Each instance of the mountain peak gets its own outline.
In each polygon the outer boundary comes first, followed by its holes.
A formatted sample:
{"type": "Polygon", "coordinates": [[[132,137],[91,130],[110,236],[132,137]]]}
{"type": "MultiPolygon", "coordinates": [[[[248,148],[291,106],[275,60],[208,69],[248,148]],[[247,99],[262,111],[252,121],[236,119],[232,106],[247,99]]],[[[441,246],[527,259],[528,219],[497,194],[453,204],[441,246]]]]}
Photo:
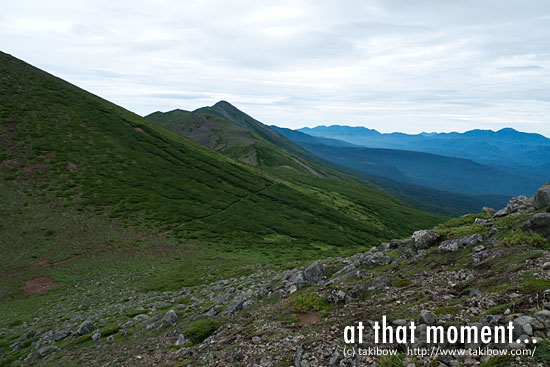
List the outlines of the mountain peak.
{"type": "Polygon", "coordinates": [[[227,109],[227,108],[236,109],[238,109],[230,103],[224,100],[220,100],[215,104],[211,107],[215,108],[215,107],[227,109]]]}

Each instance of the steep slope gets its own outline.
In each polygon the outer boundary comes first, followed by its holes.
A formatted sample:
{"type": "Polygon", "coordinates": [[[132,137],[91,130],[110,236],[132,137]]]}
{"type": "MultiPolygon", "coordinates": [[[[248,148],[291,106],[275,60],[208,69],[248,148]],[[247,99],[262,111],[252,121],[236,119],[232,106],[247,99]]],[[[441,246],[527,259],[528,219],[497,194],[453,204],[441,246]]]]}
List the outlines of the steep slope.
{"type": "Polygon", "coordinates": [[[295,172],[294,178],[283,179],[225,157],[6,54],[0,54],[0,175],[2,201],[0,231],[1,270],[0,289],[2,297],[18,295],[29,281],[48,277],[51,284],[73,285],[85,278],[121,277],[129,281],[122,286],[171,289],[242,271],[243,266],[260,263],[278,263],[346,253],[389,237],[407,234],[419,225],[429,225],[440,221],[441,217],[414,210],[377,189],[335,179],[320,180],[295,172]]]}

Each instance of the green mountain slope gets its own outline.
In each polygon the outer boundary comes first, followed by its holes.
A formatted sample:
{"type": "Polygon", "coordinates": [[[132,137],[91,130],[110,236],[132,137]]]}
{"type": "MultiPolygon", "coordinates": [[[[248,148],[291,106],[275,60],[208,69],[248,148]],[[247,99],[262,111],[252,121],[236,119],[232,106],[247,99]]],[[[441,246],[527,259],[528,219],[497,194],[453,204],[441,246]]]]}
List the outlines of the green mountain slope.
{"type": "Polygon", "coordinates": [[[223,156],[6,54],[0,54],[0,176],[2,201],[0,229],[1,272],[0,291],[2,296],[18,294],[25,282],[47,275],[55,282],[73,284],[85,277],[124,276],[131,278],[133,286],[172,288],[234,273],[244,265],[264,263],[283,264],[292,260],[304,261],[315,257],[349,253],[384,240],[409,234],[418,227],[428,227],[441,221],[441,217],[413,209],[375,188],[336,179],[320,179],[294,170],[282,178],[223,156]]]}
{"type": "MultiPolygon", "coordinates": [[[[413,183],[398,169],[381,161],[370,159],[366,162],[363,156],[356,160],[356,156],[345,152],[355,152],[349,143],[315,137],[297,131],[264,125],[223,100],[212,107],[201,108],[191,112],[176,110],[164,113],[158,111],[145,117],[197,142],[242,162],[263,168],[284,178],[290,174],[289,169],[319,176],[333,176],[342,178],[347,181],[353,180],[366,185],[375,184],[409,204],[418,209],[445,215],[456,216],[471,212],[477,212],[485,205],[500,207],[506,204],[508,196],[463,194],[429,187],[413,183]],[[313,146],[342,152],[336,160],[318,149],[310,149],[313,146]],[[214,111],[218,109],[232,112],[223,114],[214,111]],[[271,139],[272,143],[261,137],[260,133],[267,138],[271,139]],[[364,170],[358,169],[362,164],[368,169],[364,170]],[[300,145],[300,149],[296,149],[295,144],[300,145]]],[[[437,169],[436,165],[427,175],[417,174],[428,183],[437,169]]]]}
{"type": "MultiPolygon", "coordinates": [[[[231,106],[232,109],[237,110],[226,102],[219,102],[215,106],[202,108],[192,112],[181,110],[176,110],[164,113],[156,112],[145,117],[149,120],[187,137],[202,145],[215,150],[241,162],[254,166],[286,168],[312,174],[320,177],[327,176],[322,168],[301,158],[300,155],[311,155],[275,132],[270,133],[270,129],[255,120],[248,124],[242,124],[247,127],[240,126],[216,111],[221,106],[231,106]],[[282,150],[276,144],[287,147],[291,150],[282,150]],[[295,150],[299,155],[289,153],[295,150]]],[[[242,120],[246,120],[247,115],[241,114],[242,120]]],[[[238,114],[232,113],[233,118],[238,114]]]]}
{"type": "Polygon", "coordinates": [[[291,141],[282,136],[277,132],[238,109],[226,101],[220,101],[213,106],[199,109],[196,111],[206,114],[213,114],[224,118],[268,141],[290,153],[295,154],[299,156],[312,157],[312,155],[291,141]]]}

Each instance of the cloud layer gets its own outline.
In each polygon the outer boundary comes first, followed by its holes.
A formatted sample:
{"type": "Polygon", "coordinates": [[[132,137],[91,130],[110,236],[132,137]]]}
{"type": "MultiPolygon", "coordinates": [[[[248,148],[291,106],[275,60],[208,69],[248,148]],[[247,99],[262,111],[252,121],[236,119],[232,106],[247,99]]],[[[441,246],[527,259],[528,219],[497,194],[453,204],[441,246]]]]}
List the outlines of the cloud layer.
{"type": "Polygon", "coordinates": [[[265,1],[161,0],[153,2],[119,1],[21,1],[4,3],[0,18],[1,49],[140,114],[177,108],[193,109],[225,99],[265,123],[294,128],[324,124],[362,125],[385,132],[460,131],[476,128],[496,129],[507,127],[550,135],[550,5],[545,1],[443,1],[439,0],[315,1],[265,1]]]}

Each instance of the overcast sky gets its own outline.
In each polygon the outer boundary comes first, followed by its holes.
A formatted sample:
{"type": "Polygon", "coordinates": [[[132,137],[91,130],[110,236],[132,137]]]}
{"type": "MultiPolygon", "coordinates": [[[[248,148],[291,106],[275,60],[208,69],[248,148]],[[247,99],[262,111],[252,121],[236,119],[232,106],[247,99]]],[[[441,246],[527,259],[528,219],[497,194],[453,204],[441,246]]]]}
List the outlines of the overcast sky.
{"type": "Polygon", "coordinates": [[[264,123],[294,128],[324,124],[363,125],[383,132],[462,131],[477,128],[494,129],[509,127],[550,136],[550,4],[547,0],[535,1],[429,0],[261,1],[165,0],[142,2],[134,0],[74,0],[66,1],[18,0],[3,2],[0,14],[0,49],[142,115],[158,110],[193,109],[225,99],[264,123]]]}

